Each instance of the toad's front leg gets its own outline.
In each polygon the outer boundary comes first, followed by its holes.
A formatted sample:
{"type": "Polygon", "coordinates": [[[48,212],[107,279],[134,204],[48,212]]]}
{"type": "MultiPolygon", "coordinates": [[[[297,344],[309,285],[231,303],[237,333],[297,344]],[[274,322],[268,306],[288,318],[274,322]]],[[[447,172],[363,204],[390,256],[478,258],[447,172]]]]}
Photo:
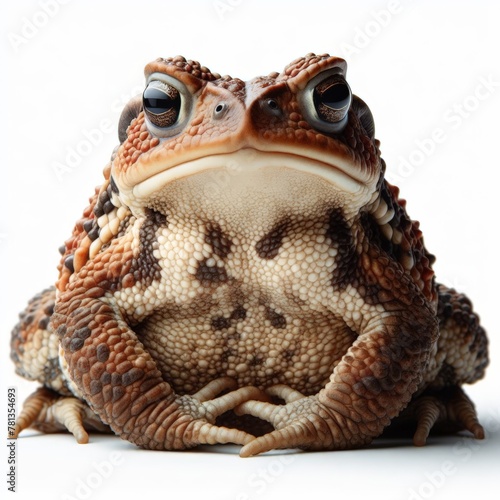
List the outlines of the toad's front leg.
{"type": "Polygon", "coordinates": [[[227,378],[216,379],[196,394],[178,396],[164,380],[153,359],[146,351],[132,330],[120,319],[109,305],[97,298],[80,298],[76,298],[58,308],[53,323],[62,338],[62,345],[70,376],[83,397],[104,422],[123,438],[148,449],[182,449],[204,444],[227,443],[247,444],[254,437],[239,430],[213,426],[216,417],[247,400],[260,397],[260,391],[251,387],[241,388],[216,398],[223,391],[234,389],[234,380],[227,378]]]}
{"type": "Polygon", "coordinates": [[[396,415],[407,405],[418,386],[432,346],[437,336],[436,320],[422,309],[422,316],[417,318],[406,314],[391,314],[387,312],[369,323],[364,331],[343,357],[331,376],[328,384],[316,395],[307,397],[284,386],[275,386],[269,390],[270,394],[282,398],[286,405],[275,405],[258,401],[246,401],[237,410],[239,414],[247,413],[268,421],[275,427],[275,431],[258,438],[246,445],[241,452],[241,456],[250,456],[277,448],[301,447],[308,449],[340,449],[353,448],[368,444],[373,438],[377,437],[396,415]]]}
{"type": "Polygon", "coordinates": [[[70,283],[59,299],[51,323],[53,330],[60,338],[68,377],[74,384],[73,390],[85,399],[95,413],[121,437],[147,449],[183,449],[198,445],[230,442],[240,444],[247,444],[254,437],[242,431],[214,425],[216,417],[250,399],[258,399],[262,396],[258,388],[244,387],[217,397],[221,393],[235,388],[233,380],[226,378],[216,379],[194,395],[177,395],[163,378],[155,362],[124,319],[125,315],[111,298],[109,291],[117,282],[122,284],[130,270],[130,261],[117,243],[108,248],[109,254],[101,254],[79,271],[77,278],[70,283]],[[108,263],[111,254],[117,265],[108,263]]]}
{"type": "Polygon", "coordinates": [[[359,335],[334,369],[329,381],[318,394],[305,397],[295,391],[280,387],[271,389],[272,394],[285,400],[285,406],[255,401],[245,402],[237,409],[237,413],[247,413],[268,421],[276,427],[274,431],[247,444],[241,451],[242,456],[250,456],[276,448],[301,447],[311,449],[342,449],[363,446],[381,434],[390,421],[405,408],[421,382],[430,356],[438,339],[438,323],[436,319],[433,290],[429,288],[425,292],[398,263],[390,261],[374,248],[371,253],[361,257],[356,281],[337,293],[337,300],[331,301],[332,313],[343,317],[346,324],[359,335]],[[357,308],[349,307],[349,302],[355,302],[357,308]]]}

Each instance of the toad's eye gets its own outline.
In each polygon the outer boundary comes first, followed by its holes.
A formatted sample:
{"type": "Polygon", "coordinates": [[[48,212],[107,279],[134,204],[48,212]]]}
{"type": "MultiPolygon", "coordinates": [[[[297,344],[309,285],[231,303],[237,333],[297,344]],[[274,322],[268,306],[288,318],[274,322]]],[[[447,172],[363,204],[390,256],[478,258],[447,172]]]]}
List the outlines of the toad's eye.
{"type": "Polygon", "coordinates": [[[302,93],[301,100],[304,114],[310,125],[319,130],[329,133],[337,133],[341,132],[347,123],[348,113],[351,103],[352,96],[350,88],[343,76],[337,72],[335,73],[327,72],[327,74],[320,74],[311,80],[302,93]]]}
{"type": "Polygon", "coordinates": [[[166,83],[159,81],[151,81],[143,93],[143,105],[145,113],[152,124],[160,128],[166,128],[174,126],[179,118],[181,107],[181,94],[175,87],[166,83]]]}
{"type": "Polygon", "coordinates": [[[351,95],[350,88],[344,80],[334,77],[330,77],[316,86],[313,92],[313,100],[316,111],[321,119],[330,123],[337,123],[341,121],[346,117],[349,107],[351,99],[351,95]]]}

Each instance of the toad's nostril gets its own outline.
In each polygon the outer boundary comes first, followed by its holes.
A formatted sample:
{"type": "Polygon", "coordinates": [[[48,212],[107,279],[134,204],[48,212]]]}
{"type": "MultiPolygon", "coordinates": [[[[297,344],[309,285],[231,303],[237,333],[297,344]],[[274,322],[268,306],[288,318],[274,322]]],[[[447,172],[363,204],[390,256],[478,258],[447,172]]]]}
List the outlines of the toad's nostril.
{"type": "Polygon", "coordinates": [[[262,109],[269,114],[279,117],[282,116],[282,111],[276,99],[269,98],[262,101],[261,104],[262,109]]]}
{"type": "Polygon", "coordinates": [[[270,99],[266,101],[266,105],[272,110],[276,110],[280,108],[279,107],[277,103],[274,99],[270,99]]]}

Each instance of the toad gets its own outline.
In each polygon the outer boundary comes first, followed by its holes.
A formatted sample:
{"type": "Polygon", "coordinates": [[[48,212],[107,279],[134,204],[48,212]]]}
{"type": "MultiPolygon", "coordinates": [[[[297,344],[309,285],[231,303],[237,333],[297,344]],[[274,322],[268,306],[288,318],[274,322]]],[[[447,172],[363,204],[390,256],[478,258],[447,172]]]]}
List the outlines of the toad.
{"type": "Polygon", "coordinates": [[[335,450],[365,446],[389,427],[410,429],[415,445],[424,445],[431,429],[468,430],[478,439],[484,435],[473,405],[461,387],[482,378],[488,361],[486,336],[467,296],[434,281],[433,255],[427,251],[418,224],[409,217],[398,189],[387,182],[371,111],[351,90],[346,78],[346,61],[336,57],[310,54],[294,61],[281,72],[247,81],[214,73],[197,62],[180,57],[159,59],[147,65],[145,91],[126,106],[118,123],[119,144],[104,171],[104,178],[62,249],[57,284],[32,298],[12,333],[11,352],[18,374],[43,384],[26,402],[17,422],[16,434],[30,426],[48,433],[68,429],[81,444],[88,441],[88,431],[110,431],[146,449],[179,450],[202,444],[230,443],[242,444],[241,455],[245,457],[280,448],[335,450]]]}

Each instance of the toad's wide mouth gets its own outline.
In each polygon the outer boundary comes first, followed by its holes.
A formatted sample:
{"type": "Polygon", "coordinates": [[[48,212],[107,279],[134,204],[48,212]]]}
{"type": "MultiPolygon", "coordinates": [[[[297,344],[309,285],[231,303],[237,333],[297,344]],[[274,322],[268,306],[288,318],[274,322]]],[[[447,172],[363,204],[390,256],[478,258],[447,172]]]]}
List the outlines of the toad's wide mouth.
{"type": "Polygon", "coordinates": [[[147,199],[169,184],[183,179],[212,171],[218,173],[220,186],[238,184],[238,180],[246,181],[250,178],[258,178],[259,174],[269,169],[289,170],[320,178],[328,183],[332,189],[349,194],[358,194],[366,189],[368,180],[357,174],[355,167],[341,158],[328,158],[328,162],[297,154],[272,151],[262,151],[251,148],[246,148],[231,153],[215,154],[199,158],[166,168],[135,185],[132,189],[132,195],[135,200],[147,199]]]}

